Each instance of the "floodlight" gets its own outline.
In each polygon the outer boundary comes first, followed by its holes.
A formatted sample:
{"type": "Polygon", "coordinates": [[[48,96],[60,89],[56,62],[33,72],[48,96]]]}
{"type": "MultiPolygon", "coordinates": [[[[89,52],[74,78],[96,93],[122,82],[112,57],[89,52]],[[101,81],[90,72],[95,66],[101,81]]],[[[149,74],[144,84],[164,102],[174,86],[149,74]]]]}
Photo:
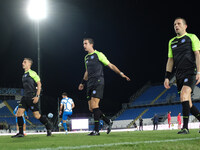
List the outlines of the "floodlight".
{"type": "Polygon", "coordinates": [[[47,10],[47,5],[46,7],[47,1],[45,0],[29,0],[28,8],[27,9],[29,17],[34,20],[41,20],[45,18],[46,18],[47,14],[46,12],[47,10]]]}

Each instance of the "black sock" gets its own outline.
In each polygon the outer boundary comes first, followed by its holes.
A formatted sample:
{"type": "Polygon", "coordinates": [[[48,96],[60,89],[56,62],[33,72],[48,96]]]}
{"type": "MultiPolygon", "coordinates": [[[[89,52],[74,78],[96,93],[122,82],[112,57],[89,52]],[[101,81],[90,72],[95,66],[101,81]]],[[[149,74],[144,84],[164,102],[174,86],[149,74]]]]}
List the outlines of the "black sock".
{"type": "Polygon", "coordinates": [[[110,120],[102,113],[101,117],[106,124],[110,124],[110,120]]]}
{"type": "Polygon", "coordinates": [[[40,116],[39,120],[44,126],[45,124],[46,129],[49,130],[51,129],[51,125],[49,121],[46,117],[47,116],[42,116],[41,114],[41,118],[40,116]]]}
{"type": "Polygon", "coordinates": [[[18,124],[19,130],[19,134],[23,134],[23,128],[24,122],[22,116],[21,117],[17,117],[18,124]]]}
{"type": "Polygon", "coordinates": [[[183,128],[189,129],[188,128],[189,114],[190,112],[189,101],[186,101],[182,102],[182,107],[183,121],[183,128]]]}
{"type": "Polygon", "coordinates": [[[200,122],[200,113],[198,109],[193,105],[190,109],[191,114],[194,115],[200,122]]]}
{"type": "Polygon", "coordinates": [[[95,125],[94,130],[97,132],[99,132],[99,119],[100,117],[99,108],[95,108],[94,110],[93,108],[94,118],[95,125]]]}
{"type": "Polygon", "coordinates": [[[99,112],[100,116],[100,118],[102,118],[105,123],[108,124],[110,123],[110,121],[102,112],[99,108],[97,108],[99,112]]]}

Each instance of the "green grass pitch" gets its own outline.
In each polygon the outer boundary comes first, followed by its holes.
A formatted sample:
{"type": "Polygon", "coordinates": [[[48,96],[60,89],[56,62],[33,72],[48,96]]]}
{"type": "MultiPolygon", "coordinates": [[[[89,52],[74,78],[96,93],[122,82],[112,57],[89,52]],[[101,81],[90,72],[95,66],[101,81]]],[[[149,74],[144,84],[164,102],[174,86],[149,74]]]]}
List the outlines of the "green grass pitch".
{"type": "Polygon", "coordinates": [[[178,135],[177,132],[179,130],[166,130],[162,131],[142,131],[112,132],[108,135],[102,132],[100,136],[87,136],[87,133],[83,133],[69,134],[68,135],[62,134],[55,134],[48,138],[46,135],[28,135],[23,138],[11,138],[11,136],[0,136],[0,150],[26,150],[30,149],[39,150],[57,150],[74,149],[89,150],[87,149],[98,150],[180,150],[200,150],[200,133],[198,133],[198,130],[190,130],[190,134],[184,135],[178,135]]]}

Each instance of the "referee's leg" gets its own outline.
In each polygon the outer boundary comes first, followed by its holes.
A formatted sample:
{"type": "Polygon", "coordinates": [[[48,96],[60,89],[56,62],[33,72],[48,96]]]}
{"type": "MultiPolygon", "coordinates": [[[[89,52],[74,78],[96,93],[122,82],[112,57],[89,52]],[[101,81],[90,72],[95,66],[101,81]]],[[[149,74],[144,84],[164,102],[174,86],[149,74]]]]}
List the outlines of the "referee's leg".
{"type": "Polygon", "coordinates": [[[95,127],[95,131],[98,132],[99,132],[99,122],[100,118],[102,118],[104,122],[108,125],[107,132],[107,134],[109,134],[111,130],[112,125],[112,121],[107,118],[102,112],[99,108],[99,104],[100,100],[101,99],[97,98],[92,97],[91,100],[90,105],[91,103],[91,107],[93,111],[94,115],[95,127]]]}
{"type": "Polygon", "coordinates": [[[97,132],[99,132],[99,124],[100,114],[101,116],[99,109],[99,104],[100,100],[101,99],[92,97],[90,102],[91,106],[90,106],[94,114],[94,119],[95,125],[94,130],[97,132]]]}
{"type": "Polygon", "coordinates": [[[51,136],[51,127],[52,129],[51,124],[49,121],[46,117],[47,116],[43,116],[38,112],[40,111],[34,111],[33,113],[34,117],[40,121],[44,126],[45,124],[45,126],[47,130],[47,136],[51,136]]]}
{"type": "Polygon", "coordinates": [[[23,125],[24,123],[22,115],[24,114],[25,109],[23,108],[18,108],[17,115],[16,113],[17,117],[17,121],[19,129],[19,133],[15,134],[17,135],[12,136],[12,138],[19,137],[24,137],[23,129],[23,125]]]}

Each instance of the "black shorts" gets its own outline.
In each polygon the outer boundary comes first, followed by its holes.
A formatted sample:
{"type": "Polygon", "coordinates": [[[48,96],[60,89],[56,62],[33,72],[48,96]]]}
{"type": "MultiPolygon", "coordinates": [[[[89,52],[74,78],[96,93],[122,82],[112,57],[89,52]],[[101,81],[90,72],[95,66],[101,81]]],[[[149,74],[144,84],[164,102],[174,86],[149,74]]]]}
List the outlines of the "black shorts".
{"type": "Polygon", "coordinates": [[[93,86],[87,87],[87,100],[91,100],[91,97],[96,98],[102,99],[103,97],[104,85],[95,85],[93,86]]]}
{"type": "Polygon", "coordinates": [[[39,111],[38,103],[34,104],[33,101],[32,97],[22,97],[22,98],[19,104],[19,108],[23,108],[27,111],[28,111],[28,107],[32,112],[39,111]]]}
{"type": "Polygon", "coordinates": [[[186,78],[178,79],[177,79],[176,83],[177,81],[177,89],[179,93],[179,95],[181,91],[183,86],[186,85],[184,86],[189,86],[192,90],[192,92],[196,84],[196,75],[188,75],[186,76],[184,77],[186,78]]]}

